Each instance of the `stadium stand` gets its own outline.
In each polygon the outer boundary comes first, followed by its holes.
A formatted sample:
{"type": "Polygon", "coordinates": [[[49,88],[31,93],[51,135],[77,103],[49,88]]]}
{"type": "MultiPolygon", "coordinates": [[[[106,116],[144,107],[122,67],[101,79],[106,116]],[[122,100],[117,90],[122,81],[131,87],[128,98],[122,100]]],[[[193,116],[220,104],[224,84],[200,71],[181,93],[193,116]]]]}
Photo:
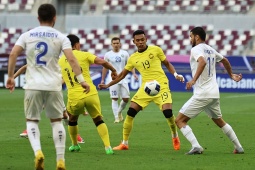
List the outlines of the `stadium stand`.
{"type": "Polygon", "coordinates": [[[105,4],[103,7],[103,12],[106,13],[163,13],[247,13],[250,9],[250,7],[254,4],[254,0],[196,0],[106,0],[105,4]]]}
{"type": "MultiPolygon", "coordinates": [[[[75,21],[70,24],[65,24],[69,21],[64,17],[60,20],[60,26],[56,29],[63,29],[60,31],[77,35],[81,38],[81,49],[101,56],[111,48],[111,38],[114,36],[120,36],[122,43],[122,48],[131,53],[135,52],[136,48],[132,41],[132,34],[135,29],[144,29],[148,38],[148,44],[154,44],[160,46],[168,56],[175,55],[189,55],[190,50],[189,31],[193,27],[198,25],[191,22],[185,23],[176,21],[172,22],[165,21],[161,23],[155,21],[162,16],[170,16],[174,15],[178,17],[186,15],[182,17],[193,15],[202,16],[224,16],[226,21],[229,16],[233,17],[242,15],[248,17],[250,12],[254,11],[254,0],[104,0],[100,1],[94,0],[72,0],[60,1],[59,7],[63,8],[67,15],[73,16],[73,15],[85,17],[99,15],[108,17],[100,22],[104,24],[99,25],[93,21],[85,21],[83,25],[75,21]],[[113,22],[111,16],[117,15],[124,16],[130,16],[136,18],[136,14],[142,16],[149,16],[153,13],[154,18],[145,22],[134,22],[142,19],[140,18],[133,22],[132,18],[126,21],[118,20],[120,22],[113,22]]],[[[231,26],[227,27],[221,26],[224,20],[218,23],[214,23],[210,24],[202,22],[202,25],[207,32],[207,43],[224,55],[229,56],[244,55],[246,48],[253,48],[255,39],[254,24],[250,27],[231,26]]],[[[5,27],[7,24],[0,24],[0,54],[9,54],[15,42],[22,32],[27,31],[29,26],[15,25],[5,27]]],[[[33,8],[37,8],[40,1],[34,0],[0,0],[0,13],[5,14],[28,13],[32,13],[33,8]]],[[[4,20],[0,18],[0,23],[4,20]]],[[[240,23],[236,21],[236,26],[240,23]]],[[[215,18],[210,19],[212,22],[215,18]]],[[[79,21],[84,18],[79,18],[79,21]]]]}
{"type": "MultiPolygon", "coordinates": [[[[188,54],[190,49],[189,34],[189,30],[195,26],[189,25],[164,25],[160,24],[156,25],[129,25],[121,26],[115,25],[110,29],[104,29],[100,28],[88,30],[73,28],[70,33],[78,35],[81,39],[81,48],[95,54],[103,54],[110,48],[111,42],[111,35],[113,34],[117,35],[121,38],[122,42],[122,48],[126,50],[130,53],[133,53],[136,49],[132,41],[132,34],[134,30],[139,29],[144,29],[147,35],[148,39],[148,44],[152,44],[160,46],[164,51],[168,55],[178,55],[176,54],[184,55],[188,54]]],[[[206,25],[208,26],[203,26],[207,32],[207,43],[216,49],[224,55],[240,55],[245,48],[249,43],[254,38],[255,34],[254,30],[232,30],[228,29],[224,30],[218,30],[214,29],[213,25],[206,25]]],[[[27,31],[20,28],[5,28],[0,35],[0,40],[1,44],[0,53],[9,53],[12,47],[19,36],[22,32],[27,31]]]]}
{"type": "Polygon", "coordinates": [[[35,2],[33,1],[35,0],[1,0],[0,3],[0,11],[2,12],[6,11],[4,12],[31,12],[33,6],[35,2]]]}

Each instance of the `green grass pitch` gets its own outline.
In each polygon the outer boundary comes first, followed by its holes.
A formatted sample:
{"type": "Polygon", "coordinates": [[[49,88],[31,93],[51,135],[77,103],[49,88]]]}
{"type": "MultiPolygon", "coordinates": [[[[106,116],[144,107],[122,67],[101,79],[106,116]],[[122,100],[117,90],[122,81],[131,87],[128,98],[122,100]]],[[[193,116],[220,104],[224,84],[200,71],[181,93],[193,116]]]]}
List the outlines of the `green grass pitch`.
{"type": "MultiPolygon", "coordinates": [[[[129,145],[130,149],[126,151],[115,151],[115,155],[106,155],[103,144],[90,117],[81,116],[79,120],[79,128],[81,136],[85,139],[85,144],[81,144],[82,150],[78,153],[71,153],[67,150],[71,143],[67,132],[66,153],[66,166],[67,170],[82,170],[86,169],[101,170],[115,169],[128,170],[159,170],[164,169],[187,170],[212,170],[221,169],[228,170],[237,169],[250,170],[254,169],[255,149],[254,121],[255,117],[255,94],[233,93],[221,93],[221,106],[223,117],[234,129],[245,151],[245,154],[239,155],[232,154],[233,149],[233,145],[217,126],[203,113],[189,123],[198,140],[205,150],[202,155],[194,155],[188,156],[183,154],[190,149],[190,145],[180,132],[181,148],[179,151],[175,151],[172,146],[170,131],[163,115],[155,104],[151,103],[144,111],[139,112],[134,122],[134,127],[129,140],[129,145]]],[[[25,120],[23,110],[23,102],[24,90],[18,88],[11,95],[7,89],[0,89],[1,100],[0,117],[1,124],[0,133],[0,170],[34,170],[34,156],[28,140],[18,136],[25,128],[25,120]]],[[[104,119],[108,127],[112,146],[118,145],[122,138],[122,123],[114,124],[113,115],[111,109],[111,102],[108,91],[99,91],[104,119]]],[[[51,127],[48,119],[42,113],[42,119],[40,123],[42,149],[45,156],[45,170],[54,170],[56,165],[55,154],[55,150],[51,134],[51,127]]],[[[193,93],[188,92],[172,92],[173,104],[173,111],[176,116],[181,107],[193,93]]],[[[125,115],[128,107],[127,106],[123,114],[125,115]]],[[[66,100],[66,92],[63,92],[66,100]]]]}

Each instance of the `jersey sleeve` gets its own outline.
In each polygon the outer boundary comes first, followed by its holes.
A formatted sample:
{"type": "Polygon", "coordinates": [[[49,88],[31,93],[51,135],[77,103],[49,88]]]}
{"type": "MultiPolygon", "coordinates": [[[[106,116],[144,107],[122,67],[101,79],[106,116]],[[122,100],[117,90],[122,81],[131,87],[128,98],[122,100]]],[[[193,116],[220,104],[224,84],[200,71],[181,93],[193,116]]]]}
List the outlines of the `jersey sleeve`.
{"type": "Polygon", "coordinates": [[[15,45],[21,46],[24,50],[26,46],[24,39],[25,41],[25,33],[23,33],[16,42],[15,45]]]}
{"type": "Polygon", "coordinates": [[[163,61],[167,58],[166,57],[162,49],[161,48],[156,46],[157,48],[158,54],[158,58],[162,61],[163,61]]]}
{"type": "Polygon", "coordinates": [[[130,57],[127,61],[127,63],[124,68],[129,71],[131,71],[134,67],[132,63],[132,57],[130,57]]]}
{"type": "Polygon", "coordinates": [[[216,60],[216,62],[219,62],[225,57],[219,53],[215,50],[216,60]]]}
{"type": "Polygon", "coordinates": [[[128,52],[126,50],[126,55],[128,59],[130,56],[128,52]]]}
{"type": "Polygon", "coordinates": [[[68,49],[72,49],[70,40],[66,37],[64,35],[62,43],[62,50],[68,49]]]}
{"type": "Polygon", "coordinates": [[[89,64],[94,64],[94,62],[97,56],[94,55],[90,53],[87,53],[88,57],[89,64]]]}
{"type": "Polygon", "coordinates": [[[191,56],[194,57],[195,60],[198,61],[198,58],[202,56],[203,58],[204,56],[204,55],[201,49],[195,48],[194,47],[191,51],[191,56]]]}
{"type": "Polygon", "coordinates": [[[109,52],[105,53],[104,58],[105,61],[109,62],[108,59],[108,53],[109,52]]]}

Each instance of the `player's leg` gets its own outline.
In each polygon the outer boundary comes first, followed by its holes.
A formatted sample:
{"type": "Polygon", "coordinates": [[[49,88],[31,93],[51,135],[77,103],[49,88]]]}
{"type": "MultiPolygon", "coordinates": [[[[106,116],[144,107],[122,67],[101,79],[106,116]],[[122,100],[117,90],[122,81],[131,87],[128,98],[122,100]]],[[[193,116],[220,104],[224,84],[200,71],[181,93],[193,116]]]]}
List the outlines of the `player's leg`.
{"type": "Polygon", "coordinates": [[[122,99],[119,105],[118,112],[118,116],[120,121],[124,120],[123,119],[122,111],[124,110],[127,104],[130,97],[130,95],[129,88],[127,83],[124,83],[120,85],[120,95],[122,99]]]}
{"type": "Polygon", "coordinates": [[[201,154],[203,151],[203,149],[199,143],[193,132],[191,128],[187,123],[190,119],[196,117],[202,110],[203,112],[204,105],[205,107],[207,103],[203,101],[199,101],[191,97],[183,106],[180,110],[177,116],[175,121],[178,127],[186,139],[191,143],[192,147],[190,151],[185,154],[189,154],[187,155],[196,154],[201,154]]]}
{"type": "Polygon", "coordinates": [[[123,125],[123,139],[121,143],[117,146],[112,149],[115,150],[128,150],[128,142],[131,131],[132,131],[134,119],[136,115],[142,108],[142,107],[138,105],[138,104],[132,101],[131,100],[130,106],[127,112],[127,116],[125,118],[123,125]]]}
{"type": "Polygon", "coordinates": [[[86,108],[94,122],[94,125],[95,123],[99,135],[104,144],[105,148],[105,153],[109,155],[114,153],[113,152],[110,142],[110,140],[107,126],[105,123],[102,118],[103,117],[101,113],[101,107],[99,97],[98,95],[93,95],[86,98],[86,108]]]}
{"type": "Polygon", "coordinates": [[[116,84],[110,87],[109,88],[110,96],[112,100],[112,109],[115,120],[114,123],[119,123],[118,110],[119,105],[118,104],[119,91],[118,84],[116,84]]]}
{"type": "Polygon", "coordinates": [[[64,165],[65,159],[65,150],[66,136],[66,132],[62,122],[63,112],[63,98],[62,91],[53,91],[49,92],[45,92],[45,99],[44,97],[45,105],[45,111],[47,118],[49,118],[51,122],[52,130],[52,134],[55,147],[56,151],[56,155],[57,167],[65,167],[65,163],[64,165]]]}
{"type": "Polygon", "coordinates": [[[172,105],[170,104],[165,104],[162,106],[163,112],[163,113],[167,121],[167,123],[170,129],[172,137],[172,140],[173,146],[175,150],[179,150],[180,148],[180,140],[178,136],[177,127],[175,121],[175,117],[172,112],[172,105]]]}
{"type": "Polygon", "coordinates": [[[211,105],[206,109],[205,110],[206,112],[212,119],[217,126],[222,129],[223,132],[229,139],[234,145],[234,149],[233,153],[239,154],[243,154],[244,152],[244,150],[241,145],[234,131],[230,125],[223,120],[220,108],[220,104],[219,99],[213,99],[213,101],[211,105]]]}
{"type": "Polygon", "coordinates": [[[67,107],[67,112],[69,116],[68,129],[69,135],[71,139],[72,143],[73,144],[69,147],[69,151],[73,152],[77,152],[80,151],[81,147],[80,147],[78,139],[79,138],[78,131],[79,133],[78,125],[78,121],[79,115],[84,113],[85,99],[81,99],[77,100],[71,99],[68,98],[67,107]]]}
{"type": "Polygon", "coordinates": [[[73,115],[69,113],[69,120],[68,129],[69,135],[71,139],[72,143],[72,145],[69,149],[69,151],[73,152],[74,151],[78,151],[80,150],[80,146],[78,144],[78,119],[79,115],[73,115]]]}
{"type": "Polygon", "coordinates": [[[140,88],[131,100],[129,110],[128,108],[127,114],[124,121],[123,126],[123,139],[120,145],[117,146],[112,149],[117,150],[127,150],[128,148],[128,142],[131,131],[132,131],[134,119],[138,112],[143,109],[151,102],[153,97],[148,97],[148,95],[144,92],[143,88],[140,88]]]}
{"type": "Polygon", "coordinates": [[[39,124],[40,117],[41,111],[42,113],[43,108],[42,91],[30,90],[25,90],[24,105],[26,120],[26,126],[28,137],[29,140],[31,145],[34,152],[35,158],[35,169],[44,169],[44,156],[42,152],[40,138],[40,132],[38,124],[39,124]]]}
{"type": "MultiPolygon", "coordinates": [[[[63,109],[63,115],[62,120],[65,125],[68,125],[69,123],[69,118],[65,105],[63,100],[63,107],[64,111],[63,109]]],[[[85,143],[84,139],[79,135],[81,134],[77,134],[77,139],[78,143],[85,143]]],[[[88,113],[86,111],[85,110],[83,114],[85,117],[88,113]],[[86,112],[86,115],[85,114],[86,112]]]]}
{"type": "Polygon", "coordinates": [[[175,150],[179,150],[180,148],[180,141],[178,136],[177,127],[175,121],[175,116],[173,115],[172,108],[172,101],[171,94],[169,88],[163,88],[165,89],[161,89],[160,93],[157,96],[159,97],[154,97],[153,100],[159,107],[160,109],[163,113],[166,119],[171,132],[172,138],[172,140],[173,146],[175,150]]]}

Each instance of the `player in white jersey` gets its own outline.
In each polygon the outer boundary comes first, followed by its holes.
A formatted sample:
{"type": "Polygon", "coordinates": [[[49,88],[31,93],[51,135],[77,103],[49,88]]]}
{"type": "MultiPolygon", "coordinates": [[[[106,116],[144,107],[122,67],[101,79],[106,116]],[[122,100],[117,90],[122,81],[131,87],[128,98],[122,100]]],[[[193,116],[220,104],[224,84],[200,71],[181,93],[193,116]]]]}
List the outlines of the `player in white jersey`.
{"type": "Polygon", "coordinates": [[[178,115],[176,119],[176,123],[178,127],[186,138],[191,143],[192,147],[190,151],[185,154],[189,154],[187,155],[200,154],[203,152],[203,149],[198,142],[190,127],[187,123],[191,118],[195,118],[197,115],[204,110],[217,126],[221,128],[224,134],[233,142],[234,146],[234,153],[239,154],[245,153],[234,131],[230,125],[223,120],[220,108],[219,92],[219,88],[216,79],[216,63],[221,62],[224,66],[231,79],[238,82],[242,79],[242,74],[233,74],[232,71],[231,66],[228,60],[211,47],[206,44],[205,43],[206,34],[202,27],[194,27],[190,32],[190,39],[192,46],[190,58],[190,63],[192,74],[193,79],[186,83],[186,89],[189,90],[194,86],[193,95],[183,106],[180,110],[178,115]]]}
{"type": "Polygon", "coordinates": [[[62,50],[66,56],[68,61],[72,67],[77,79],[85,90],[85,92],[89,92],[90,88],[88,84],[84,80],[78,63],[72,52],[71,44],[67,37],[52,27],[54,26],[56,19],[56,10],[54,6],[50,4],[42,4],[38,9],[38,19],[41,25],[22,34],[17,41],[10,54],[8,66],[8,79],[6,84],[6,88],[13,92],[15,87],[14,75],[16,60],[19,55],[25,50],[27,63],[26,76],[26,84],[24,87],[25,90],[24,105],[28,137],[35,156],[35,169],[40,170],[44,169],[44,157],[41,146],[40,137],[40,132],[38,124],[41,118],[40,115],[44,107],[45,112],[47,117],[50,119],[53,133],[53,140],[55,145],[56,151],[57,170],[65,170],[65,160],[64,156],[65,152],[65,148],[66,134],[65,129],[62,123],[63,99],[61,88],[62,88],[62,79],[58,62],[59,56],[62,50]]]}
{"type": "MultiPolygon", "coordinates": [[[[123,121],[122,111],[126,106],[130,97],[128,82],[124,79],[118,83],[110,87],[109,88],[110,96],[112,99],[112,108],[115,120],[114,123],[118,123],[122,121],[123,121]],[[119,105],[118,101],[119,97],[122,98],[122,99],[119,105]]],[[[121,47],[120,38],[116,37],[115,37],[111,39],[112,50],[107,52],[104,57],[105,58],[103,59],[112,64],[115,69],[116,69],[118,74],[122,71],[126,64],[129,57],[129,55],[127,51],[121,49],[121,47]]],[[[105,78],[108,70],[105,68],[103,68],[102,73],[101,85],[105,83],[105,78]]],[[[134,68],[132,71],[135,80],[139,80],[136,74],[134,68]]],[[[109,74],[107,75],[111,75],[111,71],[109,69],[109,74]]],[[[109,77],[111,80],[110,76],[109,77]]]]}

